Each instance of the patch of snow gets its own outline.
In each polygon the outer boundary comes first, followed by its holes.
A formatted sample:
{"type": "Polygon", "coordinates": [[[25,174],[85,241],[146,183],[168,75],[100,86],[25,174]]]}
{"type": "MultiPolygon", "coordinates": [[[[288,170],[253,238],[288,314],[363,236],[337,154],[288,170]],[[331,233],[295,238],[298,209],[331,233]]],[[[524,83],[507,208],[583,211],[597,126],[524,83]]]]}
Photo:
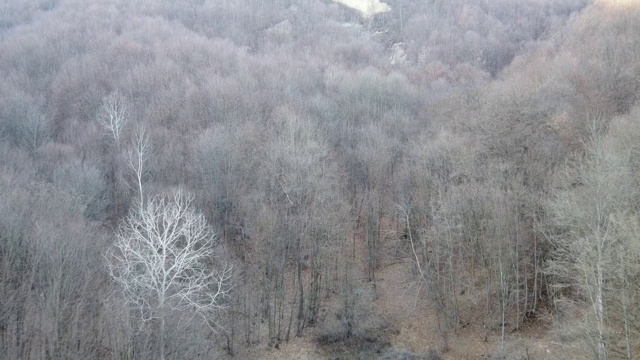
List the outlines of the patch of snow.
{"type": "Polygon", "coordinates": [[[373,17],[375,14],[387,12],[391,11],[391,7],[387,4],[382,2],[379,0],[333,0],[333,1],[354,9],[360,12],[363,17],[368,18],[373,17]]]}

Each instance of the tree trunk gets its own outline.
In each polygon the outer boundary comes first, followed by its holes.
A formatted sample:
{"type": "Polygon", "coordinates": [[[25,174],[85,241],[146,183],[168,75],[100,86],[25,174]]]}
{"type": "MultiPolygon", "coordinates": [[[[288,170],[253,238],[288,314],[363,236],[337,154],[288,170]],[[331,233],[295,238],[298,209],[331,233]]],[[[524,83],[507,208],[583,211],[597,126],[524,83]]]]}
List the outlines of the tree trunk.
{"type": "Polygon", "coordinates": [[[165,360],[165,317],[163,314],[160,319],[160,325],[159,342],[160,358],[161,360],[165,360]]]}
{"type": "Polygon", "coordinates": [[[302,335],[305,323],[304,304],[304,287],[302,279],[302,262],[299,256],[298,258],[297,267],[298,291],[298,304],[297,325],[297,329],[296,336],[300,337],[302,335]]]}
{"type": "Polygon", "coordinates": [[[600,261],[597,265],[597,277],[596,292],[594,308],[597,325],[598,337],[597,342],[598,360],[606,360],[607,358],[604,329],[604,304],[603,295],[604,287],[603,272],[600,261]]]}

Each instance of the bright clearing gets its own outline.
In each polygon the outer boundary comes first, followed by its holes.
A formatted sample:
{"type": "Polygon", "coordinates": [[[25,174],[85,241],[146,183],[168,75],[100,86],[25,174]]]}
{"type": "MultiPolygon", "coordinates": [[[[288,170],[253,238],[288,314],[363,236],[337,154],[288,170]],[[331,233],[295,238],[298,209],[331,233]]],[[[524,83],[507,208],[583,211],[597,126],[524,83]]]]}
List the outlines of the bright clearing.
{"type": "Polygon", "coordinates": [[[352,8],[360,12],[362,16],[367,18],[379,13],[390,12],[391,8],[388,4],[384,3],[379,0],[333,0],[339,3],[352,8]]]}

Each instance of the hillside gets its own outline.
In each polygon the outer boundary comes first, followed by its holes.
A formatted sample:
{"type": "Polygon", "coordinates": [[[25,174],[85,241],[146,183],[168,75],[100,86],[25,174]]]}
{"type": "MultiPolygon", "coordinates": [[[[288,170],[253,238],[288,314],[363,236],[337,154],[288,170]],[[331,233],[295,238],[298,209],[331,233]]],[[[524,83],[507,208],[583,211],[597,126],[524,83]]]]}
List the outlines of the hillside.
{"type": "Polygon", "coordinates": [[[632,0],[393,0],[372,2],[312,0],[253,1],[5,0],[0,5],[0,359],[476,359],[580,359],[635,358],[640,350],[639,274],[640,184],[640,2],[632,0]]]}

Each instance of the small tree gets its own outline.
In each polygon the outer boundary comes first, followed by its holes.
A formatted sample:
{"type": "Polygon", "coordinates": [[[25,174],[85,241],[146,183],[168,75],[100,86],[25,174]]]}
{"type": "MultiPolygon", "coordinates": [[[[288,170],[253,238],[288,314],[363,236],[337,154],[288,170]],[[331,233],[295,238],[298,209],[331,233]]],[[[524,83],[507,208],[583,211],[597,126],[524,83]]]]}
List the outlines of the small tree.
{"type": "Polygon", "coordinates": [[[132,146],[127,152],[127,162],[129,166],[133,171],[135,185],[130,185],[131,187],[135,187],[139,197],[137,206],[143,207],[144,196],[143,185],[146,183],[149,172],[146,167],[153,153],[153,149],[145,129],[143,126],[139,126],[135,132],[132,146]]]}
{"type": "Polygon", "coordinates": [[[24,117],[18,126],[18,130],[21,140],[27,147],[33,156],[35,156],[40,146],[48,140],[51,134],[51,129],[45,116],[37,106],[30,106],[25,109],[24,117]]]}
{"type": "Polygon", "coordinates": [[[211,313],[224,307],[223,300],[231,289],[231,267],[225,266],[218,268],[214,265],[215,252],[214,247],[215,237],[202,214],[198,213],[191,208],[193,197],[177,190],[172,196],[156,196],[146,204],[131,212],[124,220],[116,234],[116,241],[106,255],[108,273],[120,286],[126,299],[140,312],[143,320],[153,320],[159,324],[159,359],[165,359],[165,329],[166,317],[173,311],[192,311],[203,316],[208,324],[212,324],[211,313]]]}
{"type": "Polygon", "coordinates": [[[116,91],[103,99],[102,107],[97,120],[99,123],[114,139],[118,148],[120,147],[120,139],[122,130],[129,119],[129,111],[125,101],[122,97],[119,92],[116,91]]]}

